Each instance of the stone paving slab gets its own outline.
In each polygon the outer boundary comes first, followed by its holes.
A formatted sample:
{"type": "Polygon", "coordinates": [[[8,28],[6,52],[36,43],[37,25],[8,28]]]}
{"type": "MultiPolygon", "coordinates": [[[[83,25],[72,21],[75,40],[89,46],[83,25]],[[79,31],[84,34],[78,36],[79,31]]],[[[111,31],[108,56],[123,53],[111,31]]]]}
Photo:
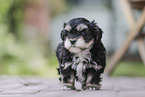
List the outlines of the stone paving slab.
{"type": "Polygon", "coordinates": [[[0,97],[145,97],[145,78],[131,77],[104,77],[103,80],[101,90],[96,91],[82,90],[81,91],[81,86],[77,81],[76,86],[77,90],[60,90],[60,87],[58,79],[47,79],[35,77],[16,77],[4,76],[0,76],[0,97]]]}

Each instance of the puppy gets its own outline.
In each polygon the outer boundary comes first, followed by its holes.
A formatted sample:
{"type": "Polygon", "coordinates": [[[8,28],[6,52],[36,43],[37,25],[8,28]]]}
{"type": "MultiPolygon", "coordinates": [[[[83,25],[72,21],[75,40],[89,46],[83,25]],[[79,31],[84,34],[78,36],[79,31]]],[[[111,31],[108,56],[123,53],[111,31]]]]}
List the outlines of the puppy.
{"type": "Polygon", "coordinates": [[[63,31],[62,29],[61,36],[62,42],[60,43],[59,44],[56,50],[56,54],[59,62],[59,66],[58,71],[61,77],[60,76],[61,88],[64,89],[72,89],[72,90],[76,89],[75,86],[75,80],[79,81],[82,85],[82,89],[84,90],[88,89],[95,90],[99,90],[101,86],[100,82],[101,80],[100,74],[104,72],[104,71],[106,63],[106,51],[101,41],[103,31],[98,27],[94,21],[90,22],[90,21],[84,18],[74,18],[69,21],[69,22],[64,24],[63,31]]]}

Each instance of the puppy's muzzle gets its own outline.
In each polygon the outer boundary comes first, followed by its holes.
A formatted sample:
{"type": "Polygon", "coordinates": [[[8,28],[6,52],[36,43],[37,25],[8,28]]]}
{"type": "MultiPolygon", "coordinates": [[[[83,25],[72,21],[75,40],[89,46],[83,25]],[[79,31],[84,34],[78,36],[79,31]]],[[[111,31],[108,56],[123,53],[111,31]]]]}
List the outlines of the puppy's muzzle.
{"type": "Polygon", "coordinates": [[[75,45],[77,41],[78,40],[74,38],[70,38],[69,40],[71,45],[71,47],[75,47],[75,45]]]}
{"type": "Polygon", "coordinates": [[[76,42],[76,40],[70,40],[70,42],[73,46],[76,42]]]}

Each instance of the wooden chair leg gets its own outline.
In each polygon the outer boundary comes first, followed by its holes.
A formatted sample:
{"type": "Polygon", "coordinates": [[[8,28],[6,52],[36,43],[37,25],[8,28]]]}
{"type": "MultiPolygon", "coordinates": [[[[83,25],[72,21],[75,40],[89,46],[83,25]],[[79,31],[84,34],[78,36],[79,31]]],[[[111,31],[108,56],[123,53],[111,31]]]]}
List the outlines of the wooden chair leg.
{"type": "Polygon", "coordinates": [[[133,11],[129,3],[129,0],[119,0],[119,1],[121,5],[122,11],[125,17],[127,22],[130,29],[132,29],[136,23],[135,17],[134,16],[133,11]]]}
{"type": "Polygon", "coordinates": [[[143,40],[144,37],[139,37],[137,41],[138,41],[138,49],[142,60],[145,66],[145,48],[143,40]]]}
{"type": "Polygon", "coordinates": [[[138,34],[140,30],[143,26],[145,22],[145,7],[141,16],[136,24],[135,26],[134,24],[133,30],[132,28],[128,35],[124,43],[120,49],[115,53],[111,59],[110,64],[108,68],[108,72],[107,70],[108,75],[111,75],[113,72],[116,66],[116,65],[118,62],[122,57],[125,53],[131,43],[137,35],[138,34]]]}

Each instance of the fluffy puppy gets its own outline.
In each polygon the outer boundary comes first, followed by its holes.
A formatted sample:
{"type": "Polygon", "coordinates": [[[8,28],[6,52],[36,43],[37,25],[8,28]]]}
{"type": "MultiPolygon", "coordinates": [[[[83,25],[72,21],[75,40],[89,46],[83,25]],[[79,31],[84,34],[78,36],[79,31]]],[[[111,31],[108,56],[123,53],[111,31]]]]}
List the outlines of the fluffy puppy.
{"type": "Polygon", "coordinates": [[[64,89],[76,89],[75,86],[75,80],[79,81],[82,85],[82,89],[86,90],[87,89],[97,90],[100,89],[100,85],[101,86],[99,82],[101,81],[100,75],[104,72],[104,70],[106,63],[106,51],[101,41],[103,31],[98,27],[94,21],[91,22],[84,18],[74,18],[69,21],[69,22],[64,24],[63,31],[62,29],[61,36],[62,42],[60,43],[59,44],[56,50],[56,54],[59,62],[59,66],[58,71],[61,77],[60,76],[61,88],[64,89]]]}

